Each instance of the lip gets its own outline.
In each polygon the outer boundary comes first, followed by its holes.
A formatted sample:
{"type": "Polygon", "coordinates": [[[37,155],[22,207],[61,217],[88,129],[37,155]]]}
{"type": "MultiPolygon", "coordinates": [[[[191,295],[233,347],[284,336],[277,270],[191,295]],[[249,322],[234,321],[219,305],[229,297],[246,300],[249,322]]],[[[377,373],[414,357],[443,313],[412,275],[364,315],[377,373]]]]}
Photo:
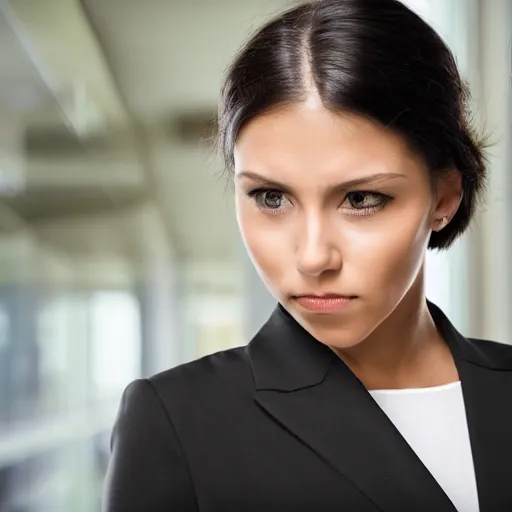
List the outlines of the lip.
{"type": "Polygon", "coordinates": [[[306,295],[294,296],[293,299],[303,308],[311,312],[318,313],[323,313],[325,314],[338,312],[344,310],[352,304],[357,297],[353,296],[346,296],[335,294],[316,295],[310,294],[312,295],[306,295]]]}

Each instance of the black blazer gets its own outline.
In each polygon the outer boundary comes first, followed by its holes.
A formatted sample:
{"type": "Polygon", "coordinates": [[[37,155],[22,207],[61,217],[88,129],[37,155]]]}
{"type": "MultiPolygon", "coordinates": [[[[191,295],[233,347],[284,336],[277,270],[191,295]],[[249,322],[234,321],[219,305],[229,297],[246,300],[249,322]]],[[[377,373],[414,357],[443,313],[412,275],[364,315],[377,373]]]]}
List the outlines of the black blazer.
{"type": "MultiPolygon", "coordinates": [[[[248,346],[218,353],[170,370],[150,378],[134,381],[125,391],[112,438],[112,454],[104,492],[103,512],[296,512],[300,511],[323,512],[455,512],[454,505],[361,383],[335,353],[308,334],[280,305],[269,320],[248,346]]],[[[497,343],[463,338],[437,307],[429,303],[435,322],[454,356],[461,380],[474,459],[481,512],[512,512],[512,346],[497,343]]]]}

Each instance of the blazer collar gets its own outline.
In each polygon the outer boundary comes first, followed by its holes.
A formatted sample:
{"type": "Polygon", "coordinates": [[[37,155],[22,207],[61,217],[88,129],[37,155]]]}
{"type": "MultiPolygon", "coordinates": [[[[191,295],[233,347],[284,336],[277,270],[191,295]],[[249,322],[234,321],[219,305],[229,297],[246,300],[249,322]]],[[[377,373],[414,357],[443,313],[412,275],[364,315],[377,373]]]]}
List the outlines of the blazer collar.
{"type": "MultiPolygon", "coordinates": [[[[416,512],[455,512],[455,508],[441,488],[359,380],[333,351],[316,340],[287,313],[279,304],[268,321],[246,348],[255,380],[256,401],[278,422],[316,452],[324,461],[350,481],[381,511],[412,510],[416,512]]],[[[503,357],[504,351],[496,344],[492,344],[492,350],[483,349],[482,342],[467,339],[458,332],[439,308],[428,301],[428,307],[439,330],[453,354],[461,379],[475,467],[481,512],[499,511],[505,502],[512,509],[512,499],[506,479],[508,462],[512,459],[512,444],[509,439],[512,428],[512,414],[503,415],[512,390],[512,370],[512,358],[503,357]]]]}
{"type": "MultiPolygon", "coordinates": [[[[248,345],[248,351],[257,389],[292,391],[320,384],[328,373],[330,367],[338,357],[332,350],[315,340],[279,303],[269,319],[248,345]]],[[[438,330],[447,343],[458,366],[464,361],[489,369],[500,370],[512,370],[512,351],[507,347],[504,351],[494,344],[497,350],[488,351],[483,349],[482,342],[464,337],[453,325],[439,307],[427,300],[427,305],[438,330]]]]}
{"type": "Polygon", "coordinates": [[[269,390],[292,391],[319,384],[325,377],[332,363],[337,357],[334,352],[323,344],[318,342],[279,304],[275,309],[270,318],[247,347],[257,390],[269,390]]]}

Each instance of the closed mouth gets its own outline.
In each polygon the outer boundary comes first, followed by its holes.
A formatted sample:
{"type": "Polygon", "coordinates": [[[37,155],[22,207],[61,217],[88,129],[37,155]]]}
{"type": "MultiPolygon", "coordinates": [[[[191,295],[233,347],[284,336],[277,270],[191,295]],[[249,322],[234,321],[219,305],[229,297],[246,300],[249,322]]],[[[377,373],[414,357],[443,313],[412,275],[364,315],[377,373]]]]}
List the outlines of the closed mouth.
{"type": "Polygon", "coordinates": [[[327,293],[329,294],[320,294],[322,295],[314,294],[306,294],[294,295],[291,297],[295,299],[302,298],[316,299],[318,300],[325,299],[323,300],[334,299],[349,300],[357,298],[357,296],[353,295],[347,295],[333,294],[327,293]]]}

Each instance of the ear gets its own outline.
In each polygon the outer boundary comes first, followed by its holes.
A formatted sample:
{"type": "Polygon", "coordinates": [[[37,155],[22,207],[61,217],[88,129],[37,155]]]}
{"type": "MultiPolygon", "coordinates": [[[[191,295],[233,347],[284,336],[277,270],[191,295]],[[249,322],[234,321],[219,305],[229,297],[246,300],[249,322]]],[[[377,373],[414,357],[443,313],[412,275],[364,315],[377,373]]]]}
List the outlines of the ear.
{"type": "Polygon", "coordinates": [[[462,200],[462,177],[460,173],[457,169],[453,169],[437,177],[434,184],[435,200],[433,207],[431,227],[433,231],[440,231],[446,227],[457,212],[462,200]]]}

